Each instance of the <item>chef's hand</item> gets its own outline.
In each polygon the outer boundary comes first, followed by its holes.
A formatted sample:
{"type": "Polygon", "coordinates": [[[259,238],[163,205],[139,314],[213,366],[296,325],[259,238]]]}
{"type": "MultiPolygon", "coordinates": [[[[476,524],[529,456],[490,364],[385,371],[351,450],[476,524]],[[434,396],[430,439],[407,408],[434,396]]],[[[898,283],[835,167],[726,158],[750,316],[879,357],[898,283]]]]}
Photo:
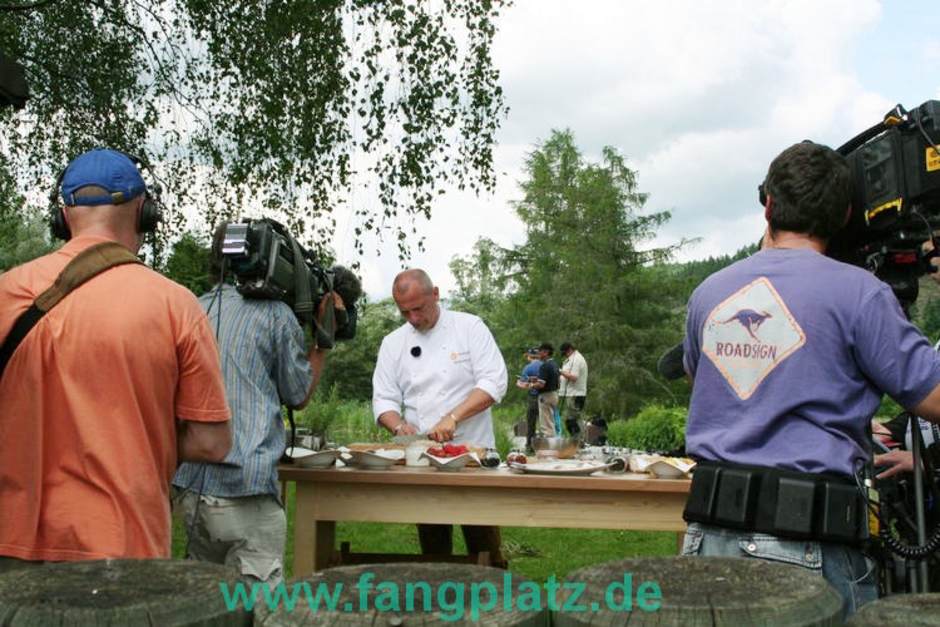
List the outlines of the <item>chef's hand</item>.
{"type": "Polygon", "coordinates": [[[452,440],[457,426],[457,421],[451,414],[441,419],[428,433],[429,438],[438,442],[444,442],[452,440]]]}
{"type": "Polygon", "coordinates": [[[415,435],[419,432],[416,426],[412,424],[407,422],[403,422],[401,427],[397,429],[394,433],[394,435],[415,435]]]}
{"type": "Polygon", "coordinates": [[[874,464],[876,467],[885,466],[891,467],[877,475],[878,479],[888,478],[902,472],[909,472],[913,471],[913,456],[911,452],[897,449],[888,453],[874,456],[874,464]]]}

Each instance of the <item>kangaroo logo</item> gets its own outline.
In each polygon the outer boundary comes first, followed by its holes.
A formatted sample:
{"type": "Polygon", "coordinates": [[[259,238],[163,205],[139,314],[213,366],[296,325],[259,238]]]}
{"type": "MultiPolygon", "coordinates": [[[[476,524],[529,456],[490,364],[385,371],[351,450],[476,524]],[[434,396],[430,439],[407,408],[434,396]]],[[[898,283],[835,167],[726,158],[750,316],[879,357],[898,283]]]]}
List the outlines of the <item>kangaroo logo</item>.
{"type": "Polygon", "coordinates": [[[757,341],[761,340],[754,334],[767,319],[772,318],[771,314],[767,312],[759,313],[751,309],[742,309],[726,320],[720,323],[725,324],[736,321],[742,325],[750,336],[757,341]]]}

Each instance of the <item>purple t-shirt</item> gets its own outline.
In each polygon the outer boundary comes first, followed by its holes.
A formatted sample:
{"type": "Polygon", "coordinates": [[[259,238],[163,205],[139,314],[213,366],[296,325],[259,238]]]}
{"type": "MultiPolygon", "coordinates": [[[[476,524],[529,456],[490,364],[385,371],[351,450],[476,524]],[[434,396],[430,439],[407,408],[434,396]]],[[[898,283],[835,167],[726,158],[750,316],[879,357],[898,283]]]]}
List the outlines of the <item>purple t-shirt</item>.
{"type": "Polygon", "coordinates": [[[940,358],[920,332],[907,320],[889,287],[865,270],[833,260],[810,250],[769,248],[708,277],[695,291],[689,301],[685,345],[685,368],[694,378],[686,439],[687,452],[693,457],[810,472],[834,472],[850,476],[869,456],[866,429],[885,392],[907,409],[919,404],[940,382],[940,358]]]}

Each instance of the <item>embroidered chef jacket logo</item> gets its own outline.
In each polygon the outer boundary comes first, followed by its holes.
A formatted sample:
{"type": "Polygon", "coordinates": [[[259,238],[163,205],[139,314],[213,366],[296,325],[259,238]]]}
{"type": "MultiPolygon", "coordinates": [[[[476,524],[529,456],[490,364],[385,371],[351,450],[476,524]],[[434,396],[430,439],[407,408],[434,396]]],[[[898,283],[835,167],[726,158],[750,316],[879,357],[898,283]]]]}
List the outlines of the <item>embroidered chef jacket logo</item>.
{"type": "Polygon", "coordinates": [[[749,398],[765,378],[786,358],[805,344],[805,336],[802,330],[768,279],[763,276],[743,288],[714,308],[705,321],[702,347],[704,352],[741,399],[749,398]]]}

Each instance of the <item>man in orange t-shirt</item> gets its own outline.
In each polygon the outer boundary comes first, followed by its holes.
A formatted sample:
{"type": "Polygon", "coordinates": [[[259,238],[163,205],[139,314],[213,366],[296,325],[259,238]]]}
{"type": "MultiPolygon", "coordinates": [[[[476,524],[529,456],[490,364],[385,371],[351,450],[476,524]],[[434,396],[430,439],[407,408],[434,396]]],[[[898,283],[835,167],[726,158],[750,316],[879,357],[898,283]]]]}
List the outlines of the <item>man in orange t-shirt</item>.
{"type": "MultiPolygon", "coordinates": [[[[180,460],[220,462],[230,449],[231,435],[217,348],[206,317],[194,296],[186,289],[138,263],[112,267],[81,285],[38,321],[12,355],[0,380],[0,571],[21,567],[31,562],[126,558],[167,558],[170,553],[169,483],[180,460]]],[[[96,149],[74,159],[62,175],[58,234],[69,240],[60,250],[0,274],[0,341],[4,340],[19,317],[79,252],[95,244],[114,240],[136,254],[144,232],[154,229],[160,217],[135,163],[124,152],[96,149]]]]}

